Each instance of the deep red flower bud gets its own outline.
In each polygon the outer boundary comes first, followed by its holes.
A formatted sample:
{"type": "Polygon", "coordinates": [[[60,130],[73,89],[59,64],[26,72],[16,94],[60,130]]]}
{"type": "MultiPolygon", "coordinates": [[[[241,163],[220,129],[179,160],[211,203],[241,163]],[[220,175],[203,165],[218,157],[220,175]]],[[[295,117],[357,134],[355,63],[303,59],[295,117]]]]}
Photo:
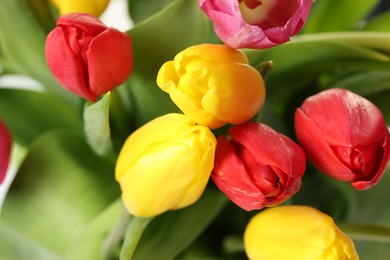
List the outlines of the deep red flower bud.
{"type": "Polygon", "coordinates": [[[266,206],[275,206],[283,202],[289,198],[299,190],[301,185],[301,178],[305,170],[306,164],[306,159],[304,151],[295,143],[287,137],[277,132],[268,126],[260,123],[253,122],[249,122],[242,125],[234,126],[228,130],[232,140],[228,140],[225,136],[218,137],[215,159],[215,163],[212,175],[212,178],[217,187],[223,192],[236,204],[247,211],[260,209],[266,206]]]}
{"type": "Polygon", "coordinates": [[[306,99],[302,105],[295,113],[295,129],[298,140],[315,166],[324,173],[336,179],[350,182],[355,189],[364,190],[373,187],[382,177],[390,158],[390,136],[382,114],[378,108],[368,100],[345,89],[334,88],[319,93],[306,99]]]}
{"type": "Polygon", "coordinates": [[[133,61],[131,39],[128,35],[117,30],[106,26],[96,18],[91,15],[82,13],[72,13],[60,17],[57,22],[57,27],[51,31],[46,40],[45,51],[46,59],[50,70],[59,83],[66,89],[78,95],[91,101],[95,101],[98,97],[120,85],[127,79],[131,72],[133,65],[133,61]]]}
{"type": "Polygon", "coordinates": [[[0,184],[2,184],[6,176],[10,159],[11,150],[12,146],[12,138],[10,133],[5,124],[0,120],[0,184]]]}

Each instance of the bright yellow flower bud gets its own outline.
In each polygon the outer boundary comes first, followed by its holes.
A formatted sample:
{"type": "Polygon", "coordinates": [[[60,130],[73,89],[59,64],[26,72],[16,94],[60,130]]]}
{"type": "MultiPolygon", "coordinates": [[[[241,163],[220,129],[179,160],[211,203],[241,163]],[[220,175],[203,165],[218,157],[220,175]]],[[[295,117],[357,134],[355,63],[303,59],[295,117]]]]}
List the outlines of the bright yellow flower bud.
{"type": "Polygon", "coordinates": [[[224,45],[202,44],[200,45],[192,46],[177,54],[173,61],[166,62],[161,68],[157,77],[157,84],[164,91],[168,93],[175,104],[188,116],[197,123],[212,128],[216,128],[220,127],[226,123],[237,124],[243,123],[251,119],[254,115],[258,113],[265,99],[265,91],[264,82],[259,72],[248,64],[247,56],[240,50],[230,48],[224,45]]]}
{"type": "Polygon", "coordinates": [[[264,210],[253,217],[245,230],[244,237],[245,250],[249,259],[256,260],[258,259],[277,260],[283,259],[296,260],[308,259],[313,260],[346,260],[350,259],[355,260],[359,259],[352,240],[337,227],[331,217],[314,208],[306,206],[294,206],[280,206],[264,210]]]}
{"type": "Polygon", "coordinates": [[[120,184],[122,191],[122,198],[126,207],[131,214],[140,217],[152,217],[169,210],[183,208],[197,201],[203,192],[209,179],[213,167],[216,139],[208,127],[197,125],[183,114],[169,114],[155,119],[144,125],[129,136],[121,150],[117,161],[115,178],[120,184]]]}
{"type": "Polygon", "coordinates": [[[60,14],[62,15],[75,12],[89,13],[97,17],[101,15],[108,5],[110,1],[108,0],[51,0],[51,1],[58,9],[60,14]]]}

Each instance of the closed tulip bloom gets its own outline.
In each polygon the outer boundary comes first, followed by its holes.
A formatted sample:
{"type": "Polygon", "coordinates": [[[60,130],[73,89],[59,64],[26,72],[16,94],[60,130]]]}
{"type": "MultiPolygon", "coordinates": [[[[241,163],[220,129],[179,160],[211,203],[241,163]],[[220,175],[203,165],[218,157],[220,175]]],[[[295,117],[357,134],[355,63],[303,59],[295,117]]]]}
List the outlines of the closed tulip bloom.
{"type": "Polygon", "coordinates": [[[0,184],[2,184],[6,176],[10,159],[11,150],[12,146],[12,138],[11,134],[5,124],[0,120],[0,184]]]}
{"type": "Polygon", "coordinates": [[[250,260],[278,260],[282,259],[297,260],[307,259],[314,260],[358,260],[359,258],[352,240],[337,227],[330,216],[312,207],[304,206],[288,205],[290,206],[280,206],[264,210],[254,216],[248,224],[244,233],[244,242],[246,254],[250,260]]]}
{"type": "Polygon", "coordinates": [[[166,62],[161,68],[157,77],[157,83],[160,88],[169,94],[174,103],[188,116],[197,123],[213,128],[217,128],[227,123],[234,124],[241,124],[251,119],[254,115],[258,113],[265,99],[265,89],[262,77],[258,71],[249,65],[247,58],[242,51],[230,48],[224,45],[203,44],[192,46],[177,54],[173,61],[166,62]]]}
{"type": "Polygon", "coordinates": [[[309,12],[314,0],[217,0],[198,0],[199,6],[213,23],[215,31],[219,38],[227,45],[233,48],[249,48],[262,49],[272,47],[289,41],[290,37],[296,35],[304,25],[307,19],[309,12]]]}
{"type": "Polygon", "coordinates": [[[196,202],[204,191],[212,170],[216,143],[215,137],[207,127],[197,125],[183,114],[169,114],[155,119],[144,125],[129,136],[121,150],[117,161],[115,178],[120,184],[122,191],[122,198],[126,207],[131,214],[140,217],[153,217],[166,211],[185,207],[196,202]]]}
{"type": "Polygon", "coordinates": [[[57,22],[57,26],[48,36],[46,40],[45,51],[46,59],[50,70],[59,83],[66,89],[82,97],[91,101],[95,101],[100,96],[113,89],[124,82],[130,75],[133,65],[133,61],[131,41],[130,37],[126,34],[112,28],[107,27],[96,18],[88,14],[78,13],[65,15],[60,17],[57,22]]]}
{"type": "Polygon", "coordinates": [[[110,1],[108,0],[51,0],[51,1],[58,9],[60,14],[62,15],[76,12],[87,13],[91,14],[95,16],[100,16],[104,11],[108,5],[110,1]]]}
{"type": "Polygon", "coordinates": [[[304,152],[297,144],[287,137],[277,132],[268,126],[255,122],[250,122],[245,124],[233,127],[229,129],[231,140],[224,136],[218,137],[215,159],[215,163],[212,175],[212,179],[218,188],[223,192],[236,204],[247,211],[260,209],[266,206],[275,206],[283,202],[289,198],[299,190],[301,185],[301,178],[304,173],[306,165],[306,160],[304,152]]]}
{"type": "Polygon", "coordinates": [[[390,136],[383,115],[375,105],[366,99],[345,89],[334,88],[319,93],[306,99],[302,105],[295,113],[295,129],[298,140],[312,162],[321,171],[336,179],[343,181],[349,181],[355,189],[364,190],[372,187],[379,182],[385,171],[390,158],[390,136]]]}

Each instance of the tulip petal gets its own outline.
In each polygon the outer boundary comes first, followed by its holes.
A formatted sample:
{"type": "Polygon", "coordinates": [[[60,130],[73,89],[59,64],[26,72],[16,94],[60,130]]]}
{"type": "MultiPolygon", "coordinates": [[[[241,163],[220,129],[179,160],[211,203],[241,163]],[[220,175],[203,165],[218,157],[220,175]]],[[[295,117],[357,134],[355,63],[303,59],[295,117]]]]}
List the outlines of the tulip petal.
{"type": "Polygon", "coordinates": [[[69,14],[63,15],[57,19],[57,26],[62,27],[73,27],[78,29],[81,31],[87,32],[90,35],[95,36],[106,30],[107,28],[100,20],[93,16],[84,14],[82,13],[71,13],[69,14]]]}
{"type": "Polygon", "coordinates": [[[217,144],[214,169],[212,175],[211,174],[212,179],[218,188],[223,192],[236,204],[245,210],[249,211],[263,208],[267,202],[263,193],[256,186],[248,175],[243,162],[237,155],[235,149],[225,136],[220,136],[217,140],[217,144]]]}
{"type": "Polygon", "coordinates": [[[344,181],[352,181],[355,177],[354,173],[343,164],[334,153],[332,149],[328,144],[326,139],[316,123],[305,114],[302,110],[298,108],[295,112],[294,124],[295,128],[296,135],[299,142],[310,158],[314,165],[322,171],[334,177],[344,181]]]}
{"type": "Polygon", "coordinates": [[[12,146],[12,139],[11,134],[4,123],[0,120],[0,184],[2,184],[6,176],[10,159],[11,150],[12,146]]]}
{"type": "Polygon", "coordinates": [[[304,152],[299,146],[290,139],[272,129],[266,125],[253,122],[249,122],[244,125],[237,126],[229,129],[229,133],[230,133],[234,142],[238,142],[250,151],[259,164],[263,164],[273,166],[279,168],[288,175],[292,177],[299,177],[303,175],[305,170],[305,162],[306,160],[304,152]],[[295,158],[293,159],[285,159],[287,158],[295,158]]]}
{"type": "Polygon", "coordinates": [[[96,96],[100,96],[108,91],[125,82],[133,68],[132,47],[130,37],[115,29],[107,29],[96,37],[90,42],[89,49],[86,54],[88,66],[89,84],[90,89],[96,96]]]}
{"type": "Polygon", "coordinates": [[[209,80],[209,89],[205,94],[202,100],[202,107],[213,116],[223,121],[233,124],[240,124],[250,120],[261,108],[265,99],[265,89],[263,80],[260,74],[253,67],[243,64],[220,64],[214,68],[209,80]]]}
{"type": "Polygon", "coordinates": [[[45,54],[49,68],[56,79],[64,88],[80,96],[92,101],[96,100],[96,96],[89,90],[87,83],[87,76],[83,66],[83,62],[82,58],[74,53],[69,43],[66,30],[60,27],[58,27],[51,31],[47,38],[45,48],[45,54]]]}
{"type": "Polygon", "coordinates": [[[288,41],[290,37],[296,34],[300,31],[307,19],[313,0],[265,1],[254,8],[248,10],[239,8],[239,1],[235,0],[198,0],[199,5],[212,22],[216,33],[221,40],[227,45],[233,48],[255,48],[260,49],[272,47],[288,41]]]}
{"type": "Polygon", "coordinates": [[[363,146],[376,142],[379,138],[383,136],[383,132],[387,129],[382,115],[378,108],[369,101],[351,92],[344,89],[335,88],[330,90],[322,92],[306,99],[301,108],[307,116],[315,121],[326,140],[332,146],[338,146],[353,147],[358,145],[363,146]]]}

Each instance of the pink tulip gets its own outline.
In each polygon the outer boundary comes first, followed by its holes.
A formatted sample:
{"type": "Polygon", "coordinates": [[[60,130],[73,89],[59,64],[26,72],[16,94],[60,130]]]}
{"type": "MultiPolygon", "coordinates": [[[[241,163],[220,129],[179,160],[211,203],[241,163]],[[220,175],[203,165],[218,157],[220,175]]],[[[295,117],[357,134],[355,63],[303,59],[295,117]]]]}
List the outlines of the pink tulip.
{"type": "Polygon", "coordinates": [[[106,26],[96,18],[91,15],[82,13],[71,13],[60,17],[57,22],[57,26],[47,37],[45,48],[45,54],[49,68],[56,79],[64,88],[78,95],[91,101],[95,101],[100,96],[113,89],[124,82],[130,74],[133,66],[133,61],[131,40],[128,35],[117,30],[106,26]]]}
{"type": "Polygon", "coordinates": [[[306,158],[303,150],[289,138],[277,132],[271,128],[263,124],[254,122],[249,122],[242,125],[235,126],[229,129],[231,140],[224,136],[218,137],[215,159],[215,163],[212,175],[212,179],[218,188],[223,192],[236,204],[247,211],[260,209],[266,206],[275,206],[283,202],[289,198],[299,190],[301,185],[301,178],[305,170],[306,164],[306,158]]]}
{"type": "Polygon", "coordinates": [[[10,159],[10,156],[12,144],[12,138],[10,133],[5,124],[0,120],[0,184],[2,184],[6,176],[7,171],[10,159]]]}
{"type": "Polygon", "coordinates": [[[246,48],[263,49],[278,45],[289,41],[290,37],[298,33],[305,23],[314,0],[218,0],[198,0],[199,5],[212,22],[216,33],[221,40],[227,45],[233,48],[246,48]]]}
{"type": "Polygon", "coordinates": [[[352,186],[358,190],[364,190],[372,187],[379,182],[383,175],[390,158],[390,136],[382,114],[376,106],[364,98],[344,89],[334,88],[319,93],[306,99],[302,105],[295,113],[295,129],[298,140],[315,166],[324,173],[338,180],[351,182],[352,186]]]}

